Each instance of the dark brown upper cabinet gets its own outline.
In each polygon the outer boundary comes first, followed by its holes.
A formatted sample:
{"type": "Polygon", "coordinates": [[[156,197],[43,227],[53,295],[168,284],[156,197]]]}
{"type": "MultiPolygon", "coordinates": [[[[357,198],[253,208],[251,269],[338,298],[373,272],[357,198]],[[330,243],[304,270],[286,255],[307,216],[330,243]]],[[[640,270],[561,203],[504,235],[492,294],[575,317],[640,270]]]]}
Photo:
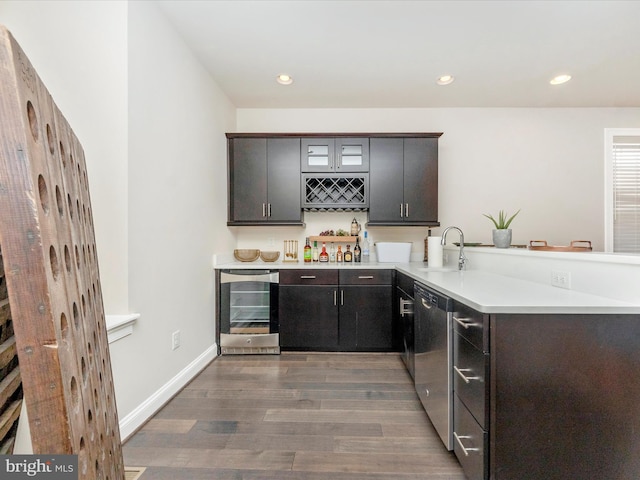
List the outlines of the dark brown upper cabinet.
{"type": "Polygon", "coordinates": [[[228,172],[229,178],[228,225],[302,225],[300,178],[300,138],[269,138],[246,137],[238,138],[228,135],[228,172]]]}
{"type": "Polygon", "coordinates": [[[433,137],[412,137],[402,138],[374,137],[370,138],[369,209],[368,225],[391,226],[397,225],[408,226],[438,226],[438,137],[442,134],[433,134],[433,137]]]}
{"type": "Polygon", "coordinates": [[[301,172],[323,172],[334,173],[369,172],[369,138],[349,138],[345,137],[329,138],[313,137],[315,138],[303,138],[301,142],[301,172]]]}

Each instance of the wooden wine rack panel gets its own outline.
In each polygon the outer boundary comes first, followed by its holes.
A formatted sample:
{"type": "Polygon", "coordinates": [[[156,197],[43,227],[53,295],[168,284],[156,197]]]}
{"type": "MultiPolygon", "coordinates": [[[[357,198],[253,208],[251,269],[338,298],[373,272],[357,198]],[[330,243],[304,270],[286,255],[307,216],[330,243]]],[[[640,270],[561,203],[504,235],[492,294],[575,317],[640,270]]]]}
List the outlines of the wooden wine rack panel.
{"type": "Polygon", "coordinates": [[[0,25],[0,234],[6,281],[34,453],[49,454],[78,454],[79,478],[119,480],[125,477],[108,345],[84,152],[81,145],[22,50],[7,30],[0,25]]]}

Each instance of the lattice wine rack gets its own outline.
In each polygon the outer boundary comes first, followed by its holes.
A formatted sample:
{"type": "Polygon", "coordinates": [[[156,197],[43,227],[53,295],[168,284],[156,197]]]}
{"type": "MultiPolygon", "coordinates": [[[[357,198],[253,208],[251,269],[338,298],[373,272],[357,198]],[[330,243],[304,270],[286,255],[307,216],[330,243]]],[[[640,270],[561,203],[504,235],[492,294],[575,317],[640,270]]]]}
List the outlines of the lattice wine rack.
{"type": "Polygon", "coordinates": [[[368,174],[357,174],[353,175],[303,175],[303,208],[310,211],[323,210],[364,210],[368,208],[368,174]]]}

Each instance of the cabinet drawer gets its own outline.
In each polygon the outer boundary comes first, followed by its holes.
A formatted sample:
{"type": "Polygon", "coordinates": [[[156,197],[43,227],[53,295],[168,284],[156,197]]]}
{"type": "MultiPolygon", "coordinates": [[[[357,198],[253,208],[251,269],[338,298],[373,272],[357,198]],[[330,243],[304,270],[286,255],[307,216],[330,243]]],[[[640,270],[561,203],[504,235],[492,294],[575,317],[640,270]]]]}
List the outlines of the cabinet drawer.
{"type": "Polygon", "coordinates": [[[329,270],[325,269],[284,269],[279,271],[279,281],[281,285],[338,285],[338,270],[332,269],[329,270]]]}
{"type": "Polygon", "coordinates": [[[454,303],[453,319],[454,331],[461,335],[483,352],[488,353],[489,349],[488,340],[488,328],[485,328],[485,324],[486,316],[479,312],[459,302],[454,303]]]}
{"type": "Polygon", "coordinates": [[[348,271],[340,270],[339,275],[341,285],[392,285],[393,281],[393,270],[387,269],[382,270],[380,269],[357,269],[348,271]]]}
{"type": "Polygon", "coordinates": [[[453,373],[454,383],[454,390],[473,415],[477,421],[483,428],[487,426],[485,420],[486,390],[486,372],[488,356],[484,354],[459,334],[454,334],[454,356],[453,361],[454,369],[453,373]]]}
{"type": "Polygon", "coordinates": [[[488,464],[486,452],[488,455],[488,434],[480,427],[471,414],[460,400],[457,395],[454,395],[454,431],[453,433],[454,451],[463,469],[468,480],[483,480],[488,478],[488,464]]]}

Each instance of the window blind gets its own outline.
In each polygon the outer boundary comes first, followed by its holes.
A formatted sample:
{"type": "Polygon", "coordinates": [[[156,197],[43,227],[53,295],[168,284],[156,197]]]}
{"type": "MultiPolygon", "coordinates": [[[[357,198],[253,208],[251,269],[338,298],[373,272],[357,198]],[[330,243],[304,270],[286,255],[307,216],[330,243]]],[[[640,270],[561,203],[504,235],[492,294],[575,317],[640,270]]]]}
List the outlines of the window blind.
{"type": "Polygon", "coordinates": [[[614,211],[613,226],[613,252],[632,253],[640,253],[640,136],[615,136],[613,140],[613,163],[612,167],[613,179],[613,207],[614,211]]]}

